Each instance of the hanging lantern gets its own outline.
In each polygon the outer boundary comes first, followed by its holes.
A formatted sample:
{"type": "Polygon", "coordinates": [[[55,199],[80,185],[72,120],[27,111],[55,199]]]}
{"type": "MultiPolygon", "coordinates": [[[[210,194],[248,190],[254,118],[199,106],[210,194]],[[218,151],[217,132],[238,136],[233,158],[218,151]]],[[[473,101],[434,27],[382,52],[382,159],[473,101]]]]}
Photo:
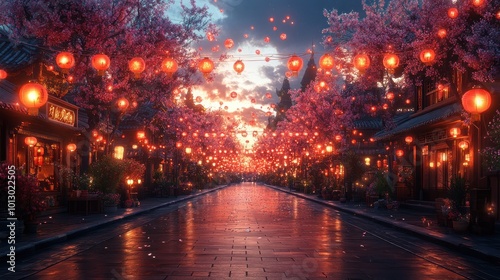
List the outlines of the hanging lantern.
{"type": "Polygon", "coordinates": [[[413,137],[411,136],[407,136],[405,137],[405,141],[407,144],[411,144],[413,141],[413,137]]]}
{"type": "Polygon", "coordinates": [[[35,137],[29,136],[25,138],[24,142],[27,146],[32,147],[36,145],[37,143],[37,138],[35,137]]]}
{"type": "Polygon", "coordinates": [[[485,2],[484,0],[472,0],[472,4],[477,7],[478,7],[482,6],[485,2]]]}
{"type": "Polygon", "coordinates": [[[359,54],[354,57],[353,62],[355,68],[363,74],[370,65],[370,60],[367,54],[359,54]]]}
{"type": "Polygon", "coordinates": [[[465,140],[463,140],[459,142],[458,145],[460,149],[464,150],[468,148],[469,147],[469,143],[465,140]]]}
{"type": "Polygon", "coordinates": [[[434,50],[430,49],[425,49],[420,52],[420,59],[424,64],[429,65],[433,64],[435,59],[435,54],[434,50]]]}
{"type": "Polygon", "coordinates": [[[23,85],[20,89],[19,94],[20,101],[28,110],[28,114],[34,116],[38,115],[38,109],[46,103],[48,99],[48,94],[47,90],[43,85],[33,82],[29,82],[23,85]]]}
{"type": "Polygon", "coordinates": [[[483,113],[484,111],[488,110],[491,105],[491,96],[489,92],[483,89],[479,88],[474,88],[464,93],[462,97],[462,103],[464,110],[471,114],[473,120],[479,120],[479,114],[483,113]]]}
{"type": "Polygon", "coordinates": [[[326,71],[329,71],[333,69],[334,67],[334,57],[327,53],[320,57],[319,62],[320,68],[321,68],[326,71]]]}
{"type": "Polygon", "coordinates": [[[454,19],[458,17],[458,9],[454,7],[450,8],[449,8],[447,13],[449,18],[454,19]]]}
{"type": "Polygon", "coordinates": [[[384,55],[383,62],[384,67],[388,70],[389,73],[393,74],[396,67],[397,68],[399,65],[399,57],[395,54],[389,53],[384,55]]]}
{"type": "Polygon", "coordinates": [[[129,102],[126,98],[122,97],[117,100],[117,106],[120,111],[125,111],[129,106],[129,102]]]}
{"type": "Polygon", "coordinates": [[[69,52],[60,52],[56,57],[56,64],[61,68],[61,72],[64,73],[68,73],[70,68],[74,67],[75,61],[73,54],[69,52]]]}
{"type": "Polygon", "coordinates": [[[106,70],[110,67],[110,60],[108,56],[104,54],[97,54],[91,57],[92,66],[98,71],[98,75],[102,76],[106,70]]]}
{"type": "Polygon", "coordinates": [[[298,77],[298,73],[301,69],[303,65],[303,61],[300,57],[296,55],[292,55],[289,59],[287,65],[289,70],[292,72],[292,76],[296,77],[297,75],[298,77]]]}
{"type": "Polygon", "coordinates": [[[392,92],[387,92],[386,94],[386,98],[390,101],[394,100],[395,96],[396,95],[392,92]]]}
{"type": "Polygon", "coordinates": [[[396,150],[396,156],[399,157],[403,157],[404,153],[405,152],[401,149],[397,149],[399,150],[396,150]]]}
{"type": "Polygon", "coordinates": [[[439,38],[444,39],[447,35],[447,30],[443,28],[442,28],[438,30],[437,34],[439,38]]]}
{"type": "Polygon", "coordinates": [[[162,61],[161,68],[163,72],[167,73],[168,76],[171,76],[177,71],[178,67],[178,63],[172,58],[167,58],[162,61]]]}
{"type": "Polygon", "coordinates": [[[236,98],[237,97],[237,93],[233,91],[233,92],[230,93],[231,98],[236,98]]]}
{"type": "Polygon", "coordinates": [[[238,60],[234,63],[233,68],[237,73],[239,75],[241,75],[241,73],[244,69],[245,67],[244,63],[240,60],[238,60]]]}
{"type": "Polygon", "coordinates": [[[76,144],[72,143],[71,143],[67,145],[67,150],[70,152],[74,152],[77,148],[76,144]]]}
{"type": "Polygon", "coordinates": [[[6,71],[2,69],[0,69],[0,80],[6,79],[8,75],[6,71]]]}
{"type": "Polygon", "coordinates": [[[128,65],[131,72],[134,73],[134,77],[137,79],[140,78],[141,74],[145,69],[145,60],[140,57],[135,57],[130,60],[128,65]]]}
{"type": "Polygon", "coordinates": [[[450,129],[450,135],[454,138],[455,138],[461,134],[461,132],[460,128],[456,127],[454,127],[450,129]]]}
{"type": "Polygon", "coordinates": [[[214,68],[214,64],[212,60],[211,60],[207,57],[205,57],[199,62],[198,67],[199,71],[206,77],[212,72],[214,68]]]}
{"type": "Polygon", "coordinates": [[[225,40],[224,44],[227,49],[231,49],[234,45],[234,41],[231,39],[229,38],[225,40]]]}

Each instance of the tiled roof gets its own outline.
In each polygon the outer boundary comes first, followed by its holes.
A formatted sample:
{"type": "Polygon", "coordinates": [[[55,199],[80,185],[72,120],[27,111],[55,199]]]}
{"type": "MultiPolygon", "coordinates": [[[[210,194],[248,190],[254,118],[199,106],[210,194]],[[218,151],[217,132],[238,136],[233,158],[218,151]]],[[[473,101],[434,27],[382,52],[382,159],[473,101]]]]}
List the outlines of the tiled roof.
{"type": "Polygon", "coordinates": [[[411,130],[422,126],[431,124],[436,123],[449,117],[453,115],[459,114],[462,112],[462,108],[461,104],[457,103],[453,103],[442,107],[438,108],[434,110],[418,116],[414,117],[411,116],[405,120],[399,123],[394,129],[390,130],[380,131],[375,134],[374,137],[375,140],[382,140],[387,138],[398,134],[407,132],[411,130]]]}
{"type": "Polygon", "coordinates": [[[25,43],[17,45],[13,44],[8,38],[7,33],[4,29],[0,28],[0,67],[4,69],[8,72],[17,71],[25,67],[33,62],[33,60],[37,54],[38,50],[34,41],[32,43],[34,44],[25,44],[25,43]]]}
{"type": "Polygon", "coordinates": [[[354,121],[354,127],[357,129],[367,129],[378,130],[382,129],[383,126],[382,121],[380,118],[376,117],[364,117],[354,121]]]}

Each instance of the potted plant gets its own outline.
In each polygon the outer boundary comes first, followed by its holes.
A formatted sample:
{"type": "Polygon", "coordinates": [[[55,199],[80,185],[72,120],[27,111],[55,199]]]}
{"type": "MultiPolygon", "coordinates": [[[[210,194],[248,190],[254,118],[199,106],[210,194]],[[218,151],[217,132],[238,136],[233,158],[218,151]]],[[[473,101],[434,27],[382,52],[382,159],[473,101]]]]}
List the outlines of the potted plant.
{"type": "Polygon", "coordinates": [[[104,212],[108,213],[111,212],[115,212],[120,201],[120,194],[116,193],[108,193],[100,195],[103,206],[104,210],[104,212]]]}

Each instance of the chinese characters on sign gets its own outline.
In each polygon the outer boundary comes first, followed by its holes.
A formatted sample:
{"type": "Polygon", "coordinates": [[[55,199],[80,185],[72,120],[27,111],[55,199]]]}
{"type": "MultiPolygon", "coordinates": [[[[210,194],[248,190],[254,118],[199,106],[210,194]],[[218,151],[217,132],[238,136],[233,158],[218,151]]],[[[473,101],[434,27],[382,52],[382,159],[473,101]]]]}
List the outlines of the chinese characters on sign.
{"type": "Polygon", "coordinates": [[[52,120],[72,126],[76,125],[75,124],[75,111],[71,109],[62,107],[55,104],[49,102],[48,104],[48,108],[47,117],[51,120],[52,120]]]}

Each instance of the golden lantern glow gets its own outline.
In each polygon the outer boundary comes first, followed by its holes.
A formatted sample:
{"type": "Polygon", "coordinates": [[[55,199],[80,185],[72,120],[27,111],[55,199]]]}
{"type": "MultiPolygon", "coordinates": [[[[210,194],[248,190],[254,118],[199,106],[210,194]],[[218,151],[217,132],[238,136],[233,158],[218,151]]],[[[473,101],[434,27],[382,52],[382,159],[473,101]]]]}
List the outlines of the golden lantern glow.
{"type": "Polygon", "coordinates": [[[444,39],[447,35],[447,30],[443,28],[442,28],[438,30],[437,34],[439,38],[444,39]]]}
{"type": "Polygon", "coordinates": [[[136,135],[137,139],[141,140],[146,138],[146,135],[144,131],[137,131],[136,135]]]}
{"type": "Polygon", "coordinates": [[[225,40],[224,45],[227,49],[231,49],[234,45],[234,41],[231,39],[229,38],[225,40]]]}
{"type": "Polygon", "coordinates": [[[234,63],[233,68],[237,73],[239,75],[241,75],[241,72],[244,70],[245,66],[243,62],[241,61],[243,60],[238,60],[234,63]]]}
{"type": "Polygon", "coordinates": [[[48,100],[48,94],[47,90],[43,85],[33,82],[29,82],[23,85],[20,89],[19,94],[20,101],[28,110],[28,114],[34,116],[38,115],[38,109],[45,104],[48,100]]]}
{"type": "Polygon", "coordinates": [[[324,70],[329,71],[333,69],[334,67],[334,58],[330,54],[326,53],[320,57],[319,62],[319,66],[324,70]]]}
{"type": "Polygon", "coordinates": [[[449,18],[454,19],[458,17],[458,9],[454,7],[450,8],[449,8],[447,13],[449,18]]]}
{"type": "Polygon", "coordinates": [[[182,146],[182,142],[176,142],[176,146],[177,148],[181,148],[182,146]]]}
{"type": "Polygon", "coordinates": [[[2,69],[0,69],[0,80],[6,79],[8,75],[6,71],[2,69]]]}
{"type": "Polygon", "coordinates": [[[430,49],[425,49],[420,52],[420,59],[423,63],[427,65],[432,65],[430,64],[434,63],[435,58],[435,54],[434,50],[430,49]]]}
{"type": "Polygon", "coordinates": [[[369,68],[370,64],[370,58],[365,54],[359,54],[354,57],[353,62],[355,68],[362,73],[363,73],[369,68]]]}
{"type": "Polygon", "coordinates": [[[168,76],[170,76],[177,71],[178,67],[178,63],[172,58],[167,58],[163,60],[161,66],[161,70],[166,73],[167,73],[168,76]]]}
{"type": "Polygon", "coordinates": [[[185,150],[186,154],[191,154],[192,152],[192,148],[188,147],[186,147],[185,150]]]}
{"type": "Polygon", "coordinates": [[[365,163],[366,166],[370,166],[371,164],[371,159],[368,157],[367,157],[364,159],[365,163]]]}
{"type": "Polygon", "coordinates": [[[133,74],[134,72],[134,76],[136,79],[140,78],[141,74],[145,69],[145,60],[140,57],[134,57],[128,62],[129,69],[133,74]]]}
{"type": "Polygon", "coordinates": [[[468,148],[469,147],[469,143],[467,141],[463,140],[459,142],[458,145],[460,149],[464,150],[468,148]]]}
{"type": "Polygon", "coordinates": [[[110,67],[110,60],[108,56],[104,54],[97,54],[91,57],[92,66],[98,71],[98,75],[102,76],[106,70],[110,67]]]}
{"type": "Polygon", "coordinates": [[[396,95],[392,92],[387,92],[386,94],[386,98],[390,101],[394,100],[395,96],[396,95]]]}
{"type": "Polygon", "coordinates": [[[479,88],[474,88],[464,93],[462,97],[462,103],[464,110],[472,115],[473,120],[479,120],[479,114],[483,113],[484,111],[488,110],[491,105],[491,96],[489,92],[483,89],[479,88]]]}
{"type": "Polygon", "coordinates": [[[77,148],[76,144],[72,143],[71,143],[66,146],[68,147],[66,147],[69,152],[74,152],[77,148]]]}
{"type": "Polygon", "coordinates": [[[407,136],[405,137],[405,141],[407,144],[411,144],[413,141],[413,137],[411,136],[407,136]]]}
{"type": "Polygon", "coordinates": [[[118,107],[120,111],[125,111],[129,106],[129,102],[126,98],[122,97],[117,100],[117,107],[118,107]]]}
{"type": "Polygon", "coordinates": [[[122,146],[115,146],[114,149],[113,157],[117,159],[122,160],[124,157],[124,147],[122,146]]]}
{"type": "Polygon", "coordinates": [[[291,72],[294,77],[298,76],[298,72],[300,71],[303,65],[303,59],[296,55],[292,55],[289,59],[287,65],[288,68],[291,72]]]}
{"type": "Polygon", "coordinates": [[[37,138],[35,137],[29,136],[25,138],[24,142],[27,146],[31,147],[35,146],[37,142],[37,138]]]}
{"type": "Polygon", "coordinates": [[[461,132],[460,128],[456,127],[454,127],[450,129],[450,135],[454,138],[455,138],[461,134],[461,132]]]}
{"type": "Polygon", "coordinates": [[[199,71],[206,77],[212,72],[214,68],[214,64],[212,60],[207,57],[205,57],[199,62],[198,67],[199,71]]]}
{"type": "Polygon", "coordinates": [[[485,2],[484,0],[472,0],[472,4],[477,7],[478,7],[482,6],[485,2]]]}
{"type": "Polygon", "coordinates": [[[384,55],[383,62],[384,67],[388,70],[389,73],[394,73],[395,67],[396,69],[399,65],[399,58],[396,54],[390,53],[384,55]]]}
{"type": "Polygon", "coordinates": [[[333,152],[333,147],[331,145],[327,145],[326,148],[326,152],[330,153],[333,152]]]}
{"type": "Polygon", "coordinates": [[[404,151],[402,149],[398,149],[397,151],[396,149],[396,155],[397,157],[401,157],[404,156],[404,151]]]}
{"type": "Polygon", "coordinates": [[[72,68],[75,64],[75,60],[73,54],[69,52],[61,52],[57,54],[56,59],[56,64],[61,68],[61,72],[66,73],[68,73],[70,68],[72,68]]]}

